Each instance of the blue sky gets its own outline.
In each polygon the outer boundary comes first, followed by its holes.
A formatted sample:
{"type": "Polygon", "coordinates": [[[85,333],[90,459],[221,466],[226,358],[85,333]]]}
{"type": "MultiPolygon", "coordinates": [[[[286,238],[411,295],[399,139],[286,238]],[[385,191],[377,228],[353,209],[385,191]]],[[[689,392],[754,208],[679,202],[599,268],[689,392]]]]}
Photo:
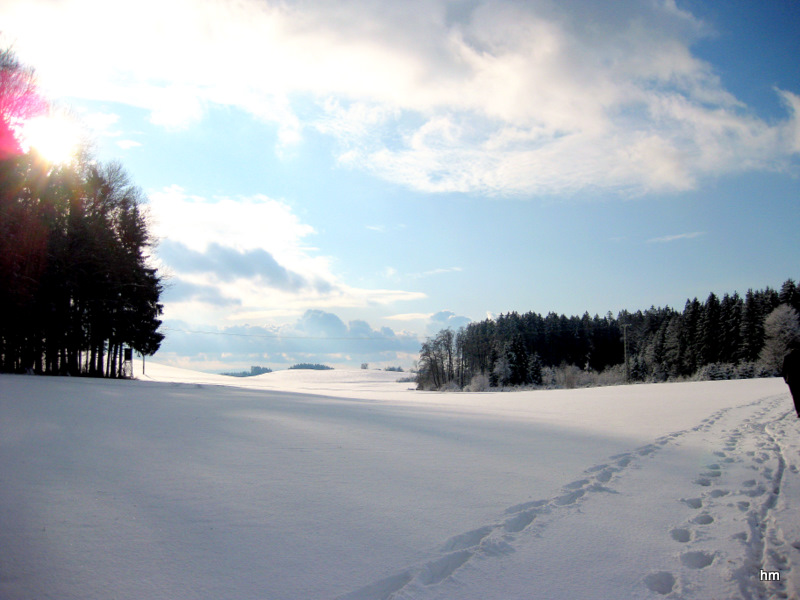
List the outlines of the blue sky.
{"type": "Polygon", "coordinates": [[[799,276],[800,108],[800,5],[796,2],[623,1],[611,3],[428,0],[397,3],[376,1],[149,0],[109,2],[98,0],[5,0],[0,8],[3,41],[38,72],[42,87],[79,117],[101,160],[119,159],[149,197],[153,231],[162,240],[152,259],[168,277],[164,318],[168,336],[156,360],[206,370],[231,370],[257,364],[281,368],[297,362],[410,366],[425,335],[510,310],[580,314],[682,304],[689,297],[776,285],[799,276]]]}

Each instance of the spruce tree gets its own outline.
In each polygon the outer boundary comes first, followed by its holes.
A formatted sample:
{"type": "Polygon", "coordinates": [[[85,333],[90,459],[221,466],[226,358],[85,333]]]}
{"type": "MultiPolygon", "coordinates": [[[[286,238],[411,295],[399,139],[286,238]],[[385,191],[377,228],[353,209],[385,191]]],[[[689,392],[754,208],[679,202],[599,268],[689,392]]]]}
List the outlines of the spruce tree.
{"type": "Polygon", "coordinates": [[[699,361],[698,367],[719,361],[721,346],[721,308],[719,300],[716,295],[712,292],[708,297],[703,308],[701,316],[698,323],[699,331],[698,357],[699,361]]]}
{"type": "Polygon", "coordinates": [[[527,377],[529,382],[535,385],[542,385],[543,380],[542,373],[542,364],[538,353],[533,353],[530,357],[528,362],[527,377]]]}

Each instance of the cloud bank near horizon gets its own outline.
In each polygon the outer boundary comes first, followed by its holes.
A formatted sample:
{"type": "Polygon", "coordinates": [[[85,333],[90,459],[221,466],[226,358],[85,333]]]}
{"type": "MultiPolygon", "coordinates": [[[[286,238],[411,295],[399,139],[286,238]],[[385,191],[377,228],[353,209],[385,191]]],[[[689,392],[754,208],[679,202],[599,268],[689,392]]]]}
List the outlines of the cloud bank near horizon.
{"type": "Polygon", "coordinates": [[[288,203],[264,196],[207,198],[190,194],[177,185],[151,193],[147,207],[154,237],[159,241],[154,254],[156,265],[167,277],[164,301],[166,319],[178,318],[193,324],[228,322],[233,323],[271,320],[277,317],[293,317],[311,309],[384,305],[426,298],[425,293],[398,289],[367,289],[347,285],[333,271],[330,257],[318,255],[315,247],[307,242],[315,233],[313,228],[300,220],[288,203]]]}
{"type": "Polygon", "coordinates": [[[408,368],[417,357],[421,341],[419,336],[405,332],[397,332],[387,327],[374,329],[364,320],[353,320],[346,323],[334,313],[310,308],[292,323],[271,326],[235,325],[199,329],[179,320],[166,320],[164,328],[169,334],[155,359],[176,366],[216,371],[237,370],[254,365],[284,368],[302,362],[336,365],[368,362],[376,366],[403,366],[408,368]]]}
{"type": "Polygon", "coordinates": [[[16,0],[6,3],[0,14],[23,59],[38,67],[44,82],[59,95],[120,102],[149,110],[151,121],[169,128],[187,127],[215,107],[236,107],[278,128],[278,151],[301,146],[309,131],[320,132],[335,140],[336,160],[343,165],[419,191],[480,193],[492,195],[571,194],[587,188],[637,194],[694,189],[702,178],[742,170],[778,170],[792,167],[800,150],[800,96],[776,89],[787,110],[784,120],[762,119],[726,90],[711,65],[692,55],[692,44],[712,34],[710,27],[669,0],[648,2],[625,0],[603,8],[584,1],[548,2],[430,0],[390,3],[361,0],[334,3],[303,1],[274,3],[251,0],[139,0],[135,2],[16,0]],[[43,2],[54,18],[39,20],[43,2]]]}

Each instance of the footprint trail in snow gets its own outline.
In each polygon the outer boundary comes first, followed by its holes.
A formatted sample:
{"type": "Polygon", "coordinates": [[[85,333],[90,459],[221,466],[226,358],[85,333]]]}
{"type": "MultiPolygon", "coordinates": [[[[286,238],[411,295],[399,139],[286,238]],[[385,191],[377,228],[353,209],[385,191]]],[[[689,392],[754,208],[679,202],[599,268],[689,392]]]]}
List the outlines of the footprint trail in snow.
{"type": "MultiPolygon", "coordinates": [[[[780,394],[741,406],[721,409],[691,429],[671,433],[628,452],[614,455],[586,469],[581,477],[562,486],[560,492],[550,497],[527,501],[504,509],[493,523],[480,524],[443,542],[437,549],[438,556],[423,564],[407,566],[395,574],[339,597],[339,600],[398,600],[402,598],[467,597],[466,588],[489,569],[496,570],[518,553],[528,552],[538,543],[545,544],[548,530],[568,520],[579,530],[593,505],[614,507],[608,519],[619,519],[618,514],[652,509],[654,514],[672,518],[673,523],[664,523],[663,536],[672,550],[631,582],[631,595],[643,598],[704,598],[723,593],[721,597],[751,600],[771,598],[799,598],[800,578],[800,496],[800,421],[787,407],[786,395],[780,394]],[[693,470],[668,468],[688,452],[702,459],[693,470]],[[646,474],[658,484],[643,505],[640,491],[656,486],[641,484],[646,474]]],[[[564,589],[547,597],[569,597],[570,591],[564,589]]],[[[608,524],[609,529],[625,529],[626,522],[608,524]]],[[[591,590],[591,583],[584,583],[583,594],[591,590]]]]}

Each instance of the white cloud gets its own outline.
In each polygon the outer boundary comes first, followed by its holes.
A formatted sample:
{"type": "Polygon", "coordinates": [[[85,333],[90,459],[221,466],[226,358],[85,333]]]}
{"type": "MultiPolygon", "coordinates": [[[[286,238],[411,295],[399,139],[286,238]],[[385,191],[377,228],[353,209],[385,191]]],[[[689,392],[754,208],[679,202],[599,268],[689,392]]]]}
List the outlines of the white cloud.
{"type": "Polygon", "coordinates": [[[411,274],[410,277],[415,278],[420,278],[447,273],[457,272],[461,272],[464,270],[460,267],[449,267],[447,268],[438,268],[429,270],[421,273],[411,274]]]}
{"type": "Polygon", "coordinates": [[[116,143],[117,146],[123,149],[129,149],[142,146],[140,142],[133,140],[123,139],[125,140],[118,140],[116,143]]]}
{"type": "Polygon", "coordinates": [[[390,316],[384,317],[385,319],[399,321],[407,321],[426,320],[430,318],[433,313],[403,313],[390,316]]]}
{"type": "Polygon", "coordinates": [[[81,121],[95,136],[116,136],[121,133],[113,129],[119,120],[119,115],[112,113],[96,112],[81,114],[81,121]]]}
{"type": "Polygon", "coordinates": [[[464,327],[471,322],[470,318],[464,316],[460,316],[453,312],[448,310],[443,310],[430,316],[426,328],[428,333],[432,335],[437,333],[443,329],[451,329],[455,331],[462,327],[464,327]]]}
{"type": "Polygon", "coordinates": [[[666,243],[678,240],[685,239],[691,239],[699,237],[705,234],[707,232],[688,232],[690,233],[685,233],[670,235],[648,239],[647,242],[650,243],[666,243]]]}
{"type": "Polygon", "coordinates": [[[797,95],[778,90],[790,112],[785,120],[768,122],[755,116],[725,89],[711,66],[692,55],[692,44],[711,29],[672,0],[647,2],[632,0],[601,4],[492,1],[462,3],[439,0],[393,3],[358,0],[333,3],[312,1],[271,3],[252,0],[147,0],[108,2],[101,0],[7,0],[0,9],[4,30],[24,59],[37,67],[47,88],[57,94],[129,103],[150,110],[150,120],[166,127],[189,127],[212,105],[236,106],[278,126],[279,143],[286,148],[301,141],[305,127],[312,127],[337,139],[340,163],[422,191],[471,191],[500,194],[559,193],[594,187],[635,192],[692,189],[701,177],[744,169],[781,169],[800,147],[797,95]]]}
{"type": "Polygon", "coordinates": [[[284,367],[298,362],[331,363],[351,362],[356,363],[367,361],[373,364],[396,364],[403,361],[407,365],[415,358],[421,341],[417,335],[395,331],[387,327],[376,329],[363,320],[354,320],[346,323],[335,313],[314,309],[304,311],[293,319],[280,325],[264,326],[241,324],[232,324],[221,327],[208,325],[194,325],[179,319],[167,321],[164,325],[168,335],[157,356],[157,360],[182,361],[186,364],[204,364],[207,369],[210,362],[221,358],[220,365],[270,364],[284,367]],[[247,362],[257,357],[259,362],[247,362]]]}
{"type": "Polygon", "coordinates": [[[150,193],[148,209],[152,223],[151,230],[162,242],[156,253],[158,266],[169,275],[171,283],[165,294],[165,316],[194,322],[239,322],[256,319],[267,321],[283,316],[292,316],[310,309],[354,307],[385,305],[425,298],[424,293],[390,289],[369,289],[353,287],[340,280],[332,270],[330,257],[317,255],[306,239],[314,235],[314,229],[300,220],[287,203],[264,196],[206,198],[189,194],[177,185],[150,193]]]}

